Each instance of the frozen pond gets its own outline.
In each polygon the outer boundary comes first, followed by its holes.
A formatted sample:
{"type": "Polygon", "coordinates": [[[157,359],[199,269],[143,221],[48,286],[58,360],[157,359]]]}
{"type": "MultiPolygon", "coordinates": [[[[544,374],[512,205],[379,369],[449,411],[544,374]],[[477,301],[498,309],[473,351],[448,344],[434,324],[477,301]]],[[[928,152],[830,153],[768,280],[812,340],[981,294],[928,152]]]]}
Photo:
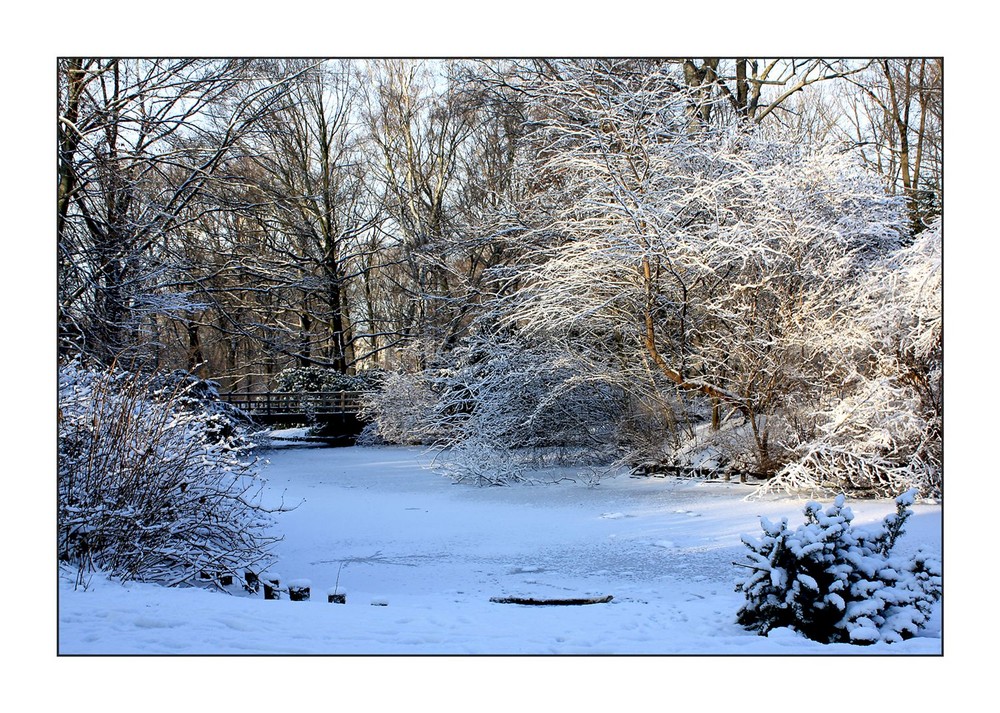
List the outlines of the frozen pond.
{"type": "MultiPolygon", "coordinates": [[[[121,585],[95,580],[87,592],[75,592],[63,582],[60,603],[60,652],[65,653],[573,654],[940,653],[939,632],[891,646],[823,646],[783,630],[761,638],[734,623],[743,596],[733,590],[738,571],[731,562],[744,560],[740,533],[759,535],[758,515],[800,522],[803,501],[792,498],[745,499],[753,488],[736,483],[616,476],[588,486],[589,472],[562,471],[542,475],[560,483],[483,488],[454,482],[425,468],[429,461],[418,448],[283,448],[267,452],[268,500],[297,506],[277,519],[282,537],[273,569],[285,581],[309,579],[313,594],[309,602],[265,601],[233,587],[233,596],[194,589],[168,590],[151,585],[121,585]],[[572,599],[612,595],[611,603],[582,606],[524,606],[491,602],[490,598],[572,599]],[[336,584],[346,593],[347,605],[328,604],[325,593],[336,584]]],[[[902,550],[926,543],[940,551],[941,507],[917,504],[902,550]]],[[[858,523],[876,521],[894,508],[890,501],[851,502],[858,523]]]]}

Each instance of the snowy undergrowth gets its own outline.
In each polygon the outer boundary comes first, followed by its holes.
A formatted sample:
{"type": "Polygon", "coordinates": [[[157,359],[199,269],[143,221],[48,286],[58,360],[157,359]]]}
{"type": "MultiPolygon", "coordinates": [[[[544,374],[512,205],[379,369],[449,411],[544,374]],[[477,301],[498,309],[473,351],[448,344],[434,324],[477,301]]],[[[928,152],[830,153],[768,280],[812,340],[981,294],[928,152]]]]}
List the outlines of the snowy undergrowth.
{"type": "Polygon", "coordinates": [[[242,567],[265,567],[276,536],[270,532],[273,508],[262,508],[259,498],[264,486],[240,423],[221,407],[209,382],[158,375],[133,374],[118,370],[93,370],[75,362],[59,368],[58,548],[60,561],[74,566],[82,583],[93,569],[127,580],[155,581],[170,585],[242,575],[242,567]]]}

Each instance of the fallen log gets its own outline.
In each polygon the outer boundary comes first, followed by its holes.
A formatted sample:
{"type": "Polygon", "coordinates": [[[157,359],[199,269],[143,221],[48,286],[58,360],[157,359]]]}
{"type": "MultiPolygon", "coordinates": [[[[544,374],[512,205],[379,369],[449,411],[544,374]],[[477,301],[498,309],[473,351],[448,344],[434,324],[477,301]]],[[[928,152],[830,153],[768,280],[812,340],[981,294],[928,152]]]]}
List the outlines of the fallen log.
{"type": "Polygon", "coordinates": [[[544,599],[520,597],[491,597],[490,601],[495,603],[529,605],[553,605],[568,606],[585,605],[610,602],[613,598],[612,594],[606,596],[587,598],[549,599],[544,599]]]}
{"type": "Polygon", "coordinates": [[[631,477],[661,477],[667,474],[676,475],[682,477],[705,478],[717,480],[721,478],[728,482],[735,476],[738,477],[740,483],[745,483],[751,480],[765,480],[769,478],[768,474],[752,471],[744,471],[733,469],[718,469],[650,463],[646,463],[634,466],[631,477]]]}

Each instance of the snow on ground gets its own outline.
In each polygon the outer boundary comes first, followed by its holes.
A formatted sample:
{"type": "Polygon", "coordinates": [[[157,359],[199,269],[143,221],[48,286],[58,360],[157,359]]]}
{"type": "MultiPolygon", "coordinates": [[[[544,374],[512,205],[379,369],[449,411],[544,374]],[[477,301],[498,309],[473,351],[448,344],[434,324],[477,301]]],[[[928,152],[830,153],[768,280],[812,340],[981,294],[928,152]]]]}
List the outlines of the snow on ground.
{"type": "MultiPolygon", "coordinates": [[[[820,645],[783,629],[761,638],[734,623],[743,596],[733,590],[738,572],[732,561],[743,561],[742,533],[759,535],[758,515],[801,522],[804,501],[792,498],[745,501],[752,488],[737,483],[617,476],[588,487],[586,473],[571,482],[486,488],[457,484],[422,467],[429,459],[415,448],[297,448],[272,449],[264,473],[270,502],[298,505],[277,519],[283,538],[272,570],[285,580],[310,579],[313,597],[308,602],[268,601],[232,586],[231,595],[194,588],[168,589],[149,584],[121,584],[93,576],[86,590],[75,589],[67,577],[59,578],[58,649],[61,654],[734,654],[940,654],[940,617],[926,635],[894,645],[820,645]],[[574,598],[613,595],[611,603],[580,606],[526,606],[490,602],[493,597],[574,598]],[[328,604],[326,594],[339,580],[347,604],[328,604]]],[[[941,553],[941,509],[937,505],[918,504],[899,549],[906,552],[923,543],[941,553]]],[[[850,502],[858,523],[876,522],[894,508],[890,501],[850,502]]]]}

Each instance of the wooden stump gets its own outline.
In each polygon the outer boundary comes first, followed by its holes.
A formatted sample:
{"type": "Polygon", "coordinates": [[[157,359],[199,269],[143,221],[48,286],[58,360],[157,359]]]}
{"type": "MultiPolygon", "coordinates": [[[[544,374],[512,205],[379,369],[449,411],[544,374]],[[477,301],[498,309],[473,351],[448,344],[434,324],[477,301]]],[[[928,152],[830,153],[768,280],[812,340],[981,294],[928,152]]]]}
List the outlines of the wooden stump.
{"type": "Polygon", "coordinates": [[[249,570],[245,570],[244,579],[245,577],[246,589],[250,592],[255,593],[259,590],[260,582],[257,574],[249,570]]]}
{"type": "Polygon", "coordinates": [[[308,580],[296,580],[288,583],[288,589],[289,599],[292,601],[306,601],[310,599],[311,582],[308,580]]]}
{"type": "Polygon", "coordinates": [[[280,599],[280,578],[276,575],[261,574],[260,578],[264,588],[264,600],[276,600],[280,599]]]}
{"type": "Polygon", "coordinates": [[[346,604],[346,593],[337,593],[330,591],[332,592],[328,592],[328,603],[346,604]]]}

